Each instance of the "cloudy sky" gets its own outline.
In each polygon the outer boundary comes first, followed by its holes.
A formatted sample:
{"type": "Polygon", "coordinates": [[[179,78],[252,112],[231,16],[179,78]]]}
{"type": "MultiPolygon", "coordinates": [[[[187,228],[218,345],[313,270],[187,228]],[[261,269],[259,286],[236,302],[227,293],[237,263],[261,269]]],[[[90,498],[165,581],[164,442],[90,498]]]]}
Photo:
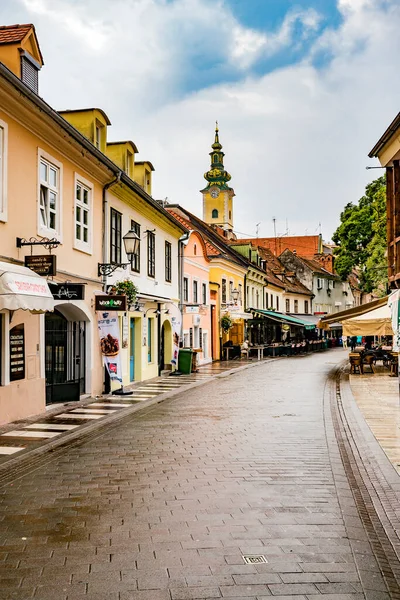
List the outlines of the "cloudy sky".
{"type": "Polygon", "coordinates": [[[209,154],[216,118],[220,125],[220,138],[226,154],[224,161],[236,193],[234,219],[237,232],[254,235],[259,222],[260,235],[273,235],[273,217],[279,234],[311,234],[320,230],[328,240],[337,225],[341,209],[348,201],[358,201],[366,184],[382,172],[365,170],[365,166],[375,164],[366,155],[400,109],[400,80],[398,69],[400,50],[400,1],[394,0],[0,0],[0,23],[34,22],[45,62],[40,78],[40,93],[56,110],[96,106],[104,109],[113,123],[108,132],[108,140],[132,139],[139,148],[138,160],[150,160],[155,167],[153,190],[155,198],[167,198],[201,215],[201,189],[204,185],[203,173],[209,168],[209,154]]]}

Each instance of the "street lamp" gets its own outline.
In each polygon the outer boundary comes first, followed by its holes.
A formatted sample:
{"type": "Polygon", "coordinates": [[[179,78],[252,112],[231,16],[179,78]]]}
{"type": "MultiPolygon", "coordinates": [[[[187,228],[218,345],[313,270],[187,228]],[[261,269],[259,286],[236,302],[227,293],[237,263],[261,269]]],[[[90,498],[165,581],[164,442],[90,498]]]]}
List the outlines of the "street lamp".
{"type": "MultiPolygon", "coordinates": [[[[136,254],[138,250],[140,239],[136,232],[131,228],[123,237],[125,252],[130,262],[132,256],[136,254]]],[[[121,267],[125,269],[129,263],[98,263],[98,276],[104,276],[106,277],[115,271],[116,269],[121,267]]]]}
{"type": "Polygon", "coordinates": [[[237,304],[239,297],[240,293],[238,289],[236,288],[234,288],[231,293],[231,295],[233,299],[235,305],[237,305],[237,304]]]}

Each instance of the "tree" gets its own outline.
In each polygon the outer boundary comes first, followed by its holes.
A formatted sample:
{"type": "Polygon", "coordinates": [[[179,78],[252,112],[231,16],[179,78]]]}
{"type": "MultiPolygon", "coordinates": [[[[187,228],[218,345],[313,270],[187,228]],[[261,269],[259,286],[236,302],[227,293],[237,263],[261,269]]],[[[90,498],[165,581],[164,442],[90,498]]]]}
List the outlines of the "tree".
{"type": "Polygon", "coordinates": [[[365,194],[356,204],[350,203],[346,205],[340,216],[340,224],[332,238],[337,245],[335,252],[336,257],[335,268],[340,277],[345,280],[355,268],[359,273],[361,289],[366,292],[385,293],[387,280],[386,237],[386,179],[384,175],[366,186],[365,194]]]}

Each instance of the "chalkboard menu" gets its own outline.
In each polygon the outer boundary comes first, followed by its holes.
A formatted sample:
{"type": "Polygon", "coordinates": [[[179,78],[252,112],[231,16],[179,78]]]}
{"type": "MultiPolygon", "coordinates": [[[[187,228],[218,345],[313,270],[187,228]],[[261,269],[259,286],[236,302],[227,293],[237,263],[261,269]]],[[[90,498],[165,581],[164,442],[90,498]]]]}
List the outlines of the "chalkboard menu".
{"type": "Polygon", "coordinates": [[[20,380],[25,378],[25,349],[24,328],[24,324],[19,324],[11,329],[9,334],[10,352],[10,381],[20,380]]]}

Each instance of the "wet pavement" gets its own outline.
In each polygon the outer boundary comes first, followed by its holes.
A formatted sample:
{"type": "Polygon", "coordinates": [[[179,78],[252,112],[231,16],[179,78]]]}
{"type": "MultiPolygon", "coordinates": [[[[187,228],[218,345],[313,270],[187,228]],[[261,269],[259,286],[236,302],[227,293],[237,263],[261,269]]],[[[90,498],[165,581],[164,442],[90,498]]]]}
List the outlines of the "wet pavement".
{"type": "MultiPolygon", "coordinates": [[[[0,557],[1,599],[72,600],[186,600],[224,598],[259,600],[276,595],[281,600],[313,600],[317,595],[329,600],[387,600],[400,597],[396,591],[398,568],[395,539],[391,540],[392,555],[385,545],[386,525],[383,514],[376,528],[377,541],[368,529],[368,518],[372,523],[376,515],[368,502],[360,502],[380,486],[368,477],[369,463],[363,463],[361,452],[350,460],[350,452],[358,438],[366,441],[365,454],[375,451],[374,441],[362,437],[362,430],[353,438],[342,412],[347,400],[337,397],[334,369],[344,359],[341,350],[270,362],[220,378],[124,417],[72,442],[45,454],[23,474],[9,476],[0,488],[0,557]],[[365,468],[366,493],[354,475],[360,459],[365,468]]],[[[400,485],[397,472],[386,476],[387,465],[380,459],[379,482],[394,505],[400,485]]],[[[397,511],[386,509],[385,518],[391,518],[397,511]]]]}

